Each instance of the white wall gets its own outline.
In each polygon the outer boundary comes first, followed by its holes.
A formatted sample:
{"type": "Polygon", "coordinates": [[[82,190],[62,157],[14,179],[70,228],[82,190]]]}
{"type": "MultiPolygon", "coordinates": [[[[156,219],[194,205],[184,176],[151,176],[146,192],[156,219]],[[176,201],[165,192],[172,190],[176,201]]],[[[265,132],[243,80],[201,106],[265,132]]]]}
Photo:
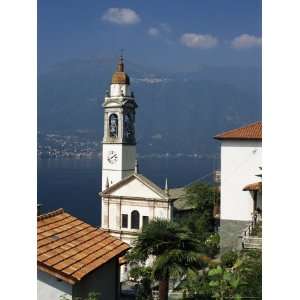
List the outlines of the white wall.
{"type": "Polygon", "coordinates": [[[117,97],[121,96],[122,93],[120,92],[123,92],[123,95],[126,96],[130,96],[130,86],[126,84],[111,84],[110,89],[110,96],[113,97],[117,97]]]}
{"type": "Polygon", "coordinates": [[[136,155],[136,145],[110,144],[103,144],[102,161],[102,190],[104,190],[106,185],[106,178],[108,178],[110,186],[115,183],[119,181],[125,177],[133,173],[135,165],[136,155]],[[111,150],[117,153],[118,158],[116,162],[110,163],[107,159],[108,155],[111,150]]]}
{"type": "Polygon", "coordinates": [[[253,210],[253,201],[250,192],[242,190],[248,184],[260,181],[260,178],[254,175],[262,173],[258,168],[262,166],[261,157],[262,153],[261,148],[261,141],[232,141],[226,140],[221,142],[221,219],[230,220],[237,220],[246,221],[251,220],[251,214],[253,210]]]}
{"type": "Polygon", "coordinates": [[[72,286],[69,284],[63,281],[61,281],[45,272],[38,270],[37,273],[37,295],[38,295],[37,299],[40,300],[60,300],[60,296],[64,295],[69,298],[67,299],[72,299],[72,286]]]}
{"type": "Polygon", "coordinates": [[[125,185],[121,186],[120,188],[115,191],[112,192],[112,195],[116,196],[133,197],[152,198],[156,199],[160,199],[162,197],[155,193],[154,191],[147,187],[139,180],[135,178],[129,182],[125,185]]]}
{"type": "Polygon", "coordinates": [[[150,200],[139,200],[111,198],[102,198],[102,228],[108,228],[112,230],[117,230],[128,231],[136,232],[136,229],[131,229],[131,215],[132,211],[137,210],[140,216],[140,230],[143,224],[143,216],[149,216],[149,221],[156,218],[170,219],[171,211],[171,207],[170,203],[166,202],[154,202],[150,200]],[[128,228],[121,228],[121,218],[122,214],[128,214],[128,228]]]}

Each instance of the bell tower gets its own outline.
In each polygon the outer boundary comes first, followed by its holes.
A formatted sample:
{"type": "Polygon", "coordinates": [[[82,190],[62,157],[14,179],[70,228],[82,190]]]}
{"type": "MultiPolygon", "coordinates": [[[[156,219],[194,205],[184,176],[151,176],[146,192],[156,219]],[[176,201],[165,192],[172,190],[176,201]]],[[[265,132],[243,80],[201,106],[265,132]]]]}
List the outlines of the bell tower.
{"type": "Polygon", "coordinates": [[[130,77],[125,73],[123,56],[120,56],[116,72],[113,74],[109,92],[107,90],[106,93],[103,105],[104,111],[104,130],[102,154],[102,191],[108,187],[134,172],[136,157],[135,121],[135,110],[137,107],[133,93],[130,89],[130,77]]]}

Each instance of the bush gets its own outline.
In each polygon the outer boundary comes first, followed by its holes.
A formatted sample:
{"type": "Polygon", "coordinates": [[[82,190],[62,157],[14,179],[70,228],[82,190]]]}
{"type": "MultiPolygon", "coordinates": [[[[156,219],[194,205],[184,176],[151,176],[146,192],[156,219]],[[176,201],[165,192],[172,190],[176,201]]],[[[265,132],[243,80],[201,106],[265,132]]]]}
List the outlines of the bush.
{"type": "Polygon", "coordinates": [[[227,268],[232,268],[235,263],[238,257],[238,256],[237,252],[233,251],[229,251],[225,253],[221,256],[221,263],[222,267],[227,268]]]}

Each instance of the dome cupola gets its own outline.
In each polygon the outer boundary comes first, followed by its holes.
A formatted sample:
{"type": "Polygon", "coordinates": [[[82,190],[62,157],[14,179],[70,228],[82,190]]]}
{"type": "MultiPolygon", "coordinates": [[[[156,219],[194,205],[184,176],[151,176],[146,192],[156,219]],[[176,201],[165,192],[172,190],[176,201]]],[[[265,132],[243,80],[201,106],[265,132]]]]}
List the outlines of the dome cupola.
{"type": "Polygon", "coordinates": [[[112,84],[125,84],[129,85],[130,84],[130,80],[128,75],[124,72],[124,63],[123,56],[121,55],[118,63],[116,72],[113,74],[112,79],[112,84]]]}

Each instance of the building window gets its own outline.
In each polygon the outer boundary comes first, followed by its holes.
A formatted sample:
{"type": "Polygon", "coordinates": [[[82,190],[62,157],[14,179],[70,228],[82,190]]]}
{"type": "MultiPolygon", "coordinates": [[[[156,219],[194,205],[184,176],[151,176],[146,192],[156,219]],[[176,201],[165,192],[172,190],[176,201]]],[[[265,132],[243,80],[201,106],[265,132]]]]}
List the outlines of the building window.
{"type": "Polygon", "coordinates": [[[115,114],[111,114],[109,118],[109,133],[110,137],[117,138],[118,134],[118,116],[115,114]]]}
{"type": "Polygon", "coordinates": [[[133,212],[132,210],[131,217],[131,228],[134,229],[139,229],[140,226],[139,222],[140,224],[139,217],[139,212],[135,210],[133,212]]]}
{"type": "Polygon", "coordinates": [[[128,215],[126,214],[122,214],[122,228],[128,228],[128,215]]]}
{"type": "Polygon", "coordinates": [[[143,226],[147,225],[149,222],[149,217],[147,216],[143,216],[143,226]]]}

